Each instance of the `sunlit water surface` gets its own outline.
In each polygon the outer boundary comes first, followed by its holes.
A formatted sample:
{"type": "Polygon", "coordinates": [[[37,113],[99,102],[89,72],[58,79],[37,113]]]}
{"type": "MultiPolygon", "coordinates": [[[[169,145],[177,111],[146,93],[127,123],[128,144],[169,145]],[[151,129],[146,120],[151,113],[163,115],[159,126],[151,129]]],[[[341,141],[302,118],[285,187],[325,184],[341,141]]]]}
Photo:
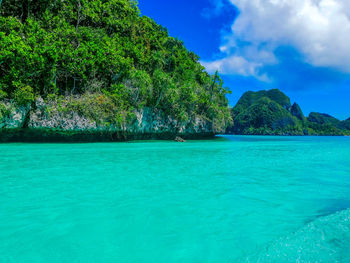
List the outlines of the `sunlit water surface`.
{"type": "Polygon", "coordinates": [[[350,137],[260,137],[226,136],[214,140],[180,143],[163,141],[91,144],[0,144],[0,262],[202,262],[350,262],[350,211],[346,210],[350,205],[350,137]]]}

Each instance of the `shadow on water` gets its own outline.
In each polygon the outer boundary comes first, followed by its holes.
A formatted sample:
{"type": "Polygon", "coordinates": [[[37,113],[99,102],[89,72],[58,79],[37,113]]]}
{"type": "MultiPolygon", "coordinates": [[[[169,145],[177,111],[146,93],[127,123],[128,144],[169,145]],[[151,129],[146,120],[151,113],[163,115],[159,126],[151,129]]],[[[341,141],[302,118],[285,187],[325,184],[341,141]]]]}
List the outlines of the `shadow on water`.
{"type": "Polygon", "coordinates": [[[338,212],[349,209],[350,207],[350,200],[348,199],[342,199],[338,200],[325,200],[324,202],[328,204],[325,208],[321,209],[318,212],[318,216],[316,217],[322,217],[337,213],[338,212]]]}
{"type": "Polygon", "coordinates": [[[323,202],[321,203],[326,204],[323,208],[316,211],[314,215],[311,216],[306,220],[304,222],[305,225],[310,223],[320,218],[326,217],[337,213],[343,211],[350,209],[350,200],[348,199],[326,199],[324,200],[320,200],[317,202],[323,202]]]}

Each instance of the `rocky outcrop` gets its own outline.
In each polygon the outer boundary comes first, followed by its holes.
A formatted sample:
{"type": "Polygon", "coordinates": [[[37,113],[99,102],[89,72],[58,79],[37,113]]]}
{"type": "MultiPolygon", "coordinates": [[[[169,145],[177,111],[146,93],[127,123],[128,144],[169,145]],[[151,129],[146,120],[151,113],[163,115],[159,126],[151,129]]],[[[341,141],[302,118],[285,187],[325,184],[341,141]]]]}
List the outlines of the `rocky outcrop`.
{"type": "Polygon", "coordinates": [[[59,110],[57,102],[51,102],[45,103],[42,98],[38,98],[35,102],[34,106],[30,111],[29,115],[28,128],[33,129],[50,129],[66,131],[96,131],[100,129],[106,129],[103,126],[99,127],[97,126],[96,121],[93,121],[86,117],[82,116],[76,112],[72,111],[67,111],[59,110]]]}
{"type": "Polygon", "coordinates": [[[180,122],[158,110],[145,107],[133,112],[133,116],[126,120],[119,123],[110,123],[101,113],[101,119],[97,119],[81,112],[69,108],[56,101],[45,101],[39,97],[31,106],[23,107],[18,107],[9,101],[5,102],[1,102],[5,108],[4,112],[0,117],[0,141],[116,141],[138,139],[150,139],[154,138],[165,139],[173,139],[177,136],[184,138],[193,138],[210,137],[216,135],[212,123],[197,116],[194,116],[189,120],[185,122],[180,122]]]}
{"type": "Polygon", "coordinates": [[[294,103],[291,108],[291,114],[300,120],[303,121],[305,120],[305,117],[300,107],[297,103],[294,103]]]}
{"type": "Polygon", "coordinates": [[[29,106],[21,106],[17,107],[13,105],[10,101],[4,101],[0,102],[0,129],[13,129],[22,128],[25,123],[27,117],[29,112],[30,108],[29,106]]]}
{"type": "Polygon", "coordinates": [[[176,142],[185,142],[187,141],[182,138],[178,136],[174,139],[176,142]]]}

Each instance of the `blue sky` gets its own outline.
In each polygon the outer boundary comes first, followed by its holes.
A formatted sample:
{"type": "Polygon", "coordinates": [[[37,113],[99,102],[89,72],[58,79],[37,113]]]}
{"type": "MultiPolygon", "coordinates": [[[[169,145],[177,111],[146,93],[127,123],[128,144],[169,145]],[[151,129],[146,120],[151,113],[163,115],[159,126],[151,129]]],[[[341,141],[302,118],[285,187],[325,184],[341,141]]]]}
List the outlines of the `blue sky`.
{"type": "Polygon", "coordinates": [[[158,23],[168,28],[169,34],[182,40],[187,48],[200,56],[202,63],[211,73],[218,69],[225,82],[232,92],[228,97],[232,106],[236,103],[242,93],[248,90],[279,88],[300,105],[306,115],[312,111],[328,113],[340,119],[350,118],[350,5],[347,0],[283,0],[275,1],[263,0],[259,1],[245,0],[139,0],[139,7],[142,14],[152,18],[158,23]]]}

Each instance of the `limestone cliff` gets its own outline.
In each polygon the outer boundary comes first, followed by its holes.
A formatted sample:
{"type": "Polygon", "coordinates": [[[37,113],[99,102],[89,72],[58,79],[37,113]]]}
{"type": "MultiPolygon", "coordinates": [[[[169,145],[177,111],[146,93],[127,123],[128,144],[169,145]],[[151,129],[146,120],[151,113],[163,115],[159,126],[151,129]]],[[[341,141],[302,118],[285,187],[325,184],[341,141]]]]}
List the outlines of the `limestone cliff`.
{"type": "MultiPolygon", "coordinates": [[[[31,106],[18,106],[9,100],[0,102],[0,141],[92,141],[119,141],[137,139],[172,139],[178,136],[185,138],[194,138],[211,137],[220,132],[214,130],[212,122],[205,120],[199,116],[194,116],[190,119],[186,121],[179,121],[167,115],[160,111],[145,107],[140,109],[135,109],[132,115],[118,121],[113,121],[110,116],[114,113],[107,110],[101,112],[97,112],[97,115],[92,115],[88,105],[86,110],[80,110],[68,104],[73,101],[76,103],[81,98],[65,98],[59,102],[56,100],[43,100],[39,96],[31,106]]],[[[94,105],[90,105],[92,110],[95,111],[94,105]]]]}

